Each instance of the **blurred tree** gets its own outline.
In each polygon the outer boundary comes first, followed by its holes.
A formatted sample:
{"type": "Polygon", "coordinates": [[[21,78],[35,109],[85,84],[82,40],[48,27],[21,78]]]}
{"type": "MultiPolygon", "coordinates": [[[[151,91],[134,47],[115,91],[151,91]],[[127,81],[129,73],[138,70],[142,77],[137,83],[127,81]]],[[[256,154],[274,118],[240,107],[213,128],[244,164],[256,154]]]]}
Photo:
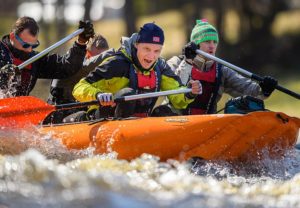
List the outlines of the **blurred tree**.
{"type": "Polygon", "coordinates": [[[19,4],[19,1],[15,0],[1,0],[0,4],[0,17],[1,21],[0,28],[0,36],[1,36],[8,33],[10,31],[14,20],[17,19],[17,8],[19,4]]]}
{"type": "Polygon", "coordinates": [[[206,1],[185,1],[184,5],[183,6],[182,0],[178,0],[175,2],[173,2],[177,5],[182,5],[179,9],[184,19],[184,27],[186,35],[186,42],[189,42],[190,38],[190,35],[193,28],[197,19],[202,16],[203,9],[207,3],[206,1]]]}
{"type": "Polygon", "coordinates": [[[235,52],[241,56],[239,60],[240,64],[248,66],[252,68],[259,68],[275,61],[274,58],[274,47],[276,44],[276,39],[273,35],[271,29],[272,25],[277,14],[280,12],[288,9],[287,1],[278,0],[274,0],[264,1],[252,0],[254,1],[241,1],[235,4],[236,9],[240,8],[239,13],[240,18],[242,23],[240,31],[241,33],[239,42],[233,46],[237,52],[235,52]]]}
{"type": "MultiPolygon", "coordinates": [[[[148,3],[148,7],[154,6],[158,11],[175,8],[181,12],[184,19],[184,28],[186,32],[186,41],[189,41],[189,36],[192,29],[195,24],[195,19],[207,18],[205,11],[213,11],[214,17],[210,17],[210,22],[216,26],[220,34],[220,41],[218,54],[225,59],[230,60],[235,64],[261,72],[262,69],[277,71],[281,68],[293,68],[295,65],[300,52],[295,43],[299,42],[300,36],[295,36],[285,35],[285,37],[275,37],[272,31],[272,26],[279,12],[288,11],[294,8],[289,0],[266,0],[262,1],[258,0],[247,1],[231,0],[203,0],[199,1],[185,0],[174,0],[172,1],[166,0],[157,4],[148,3]],[[233,27],[236,32],[236,40],[232,41],[225,37],[226,33],[231,33],[233,27]],[[240,23],[235,25],[228,25],[234,22],[232,18],[237,18],[235,22],[240,23]],[[234,17],[227,15],[233,11],[237,15],[234,17]],[[275,67],[275,62],[278,67],[275,67]]],[[[154,12],[150,8],[148,12],[154,12]]]]}
{"type": "Polygon", "coordinates": [[[85,10],[84,15],[84,20],[91,20],[90,13],[90,12],[92,5],[92,0],[85,0],[84,7],[85,10]]]}
{"type": "Polygon", "coordinates": [[[129,36],[133,33],[136,32],[136,19],[137,17],[135,7],[136,9],[135,2],[136,1],[130,0],[126,0],[126,2],[124,8],[124,17],[126,25],[126,32],[127,36],[129,36]]]}
{"type": "Polygon", "coordinates": [[[20,0],[1,0],[1,4],[0,9],[1,16],[8,16],[17,17],[16,9],[20,3],[22,1],[20,0]]]}
{"type": "MultiPolygon", "coordinates": [[[[44,19],[45,18],[41,18],[40,22],[39,23],[40,28],[42,28],[42,33],[41,33],[43,36],[43,42],[42,44],[46,47],[50,45],[51,44],[50,35],[49,36],[50,32],[51,24],[49,22],[45,22],[44,19]]],[[[43,10],[45,9],[45,1],[43,0],[39,0],[39,1],[42,6],[43,10]]]]}
{"type": "MultiPolygon", "coordinates": [[[[299,48],[300,38],[299,34],[284,34],[280,36],[274,36],[272,29],[275,21],[279,14],[283,12],[291,12],[300,7],[298,1],[292,0],[254,0],[250,1],[230,0],[160,0],[126,0],[124,11],[124,18],[126,25],[127,36],[137,31],[137,23],[140,17],[149,15],[153,15],[168,10],[178,10],[183,18],[182,28],[177,29],[185,31],[186,42],[188,42],[191,30],[195,24],[195,19],[208,18],[210,22],[216,26],[220,34],[220,40],[219,49],[217,55],[235,64],[252,70],[261,72],[262,69],[275,70],[293,68],[299,64],[298,58],[300,54],[299,48]]],[[[41,20],[40,24],[42,28],[42,32],[45,37],[43,42],[48,45],[52,42],[65,37],[68,28],[64,16],[64,12],[67,0],[56,0],[54,1],[56,11],[54,23],[47,23],[41,20]],[[56,34],[57,38],[50,40],[50,29],[54,25],[52,33],[56,34]]],[[[7,32],[11,22],[17,18],[17,9],[20,4],[26,0],[2,0],[0,9],[1,23],[2,26],[0,30],[3,34],[7,32]]],[[[84,18],[89,19],[90,11],[92,4],[92,0],[84,0],[84,5],[85,9],[84,18]]],[[[45,5],[46,0],[35,0],[45,5]]]]}
{"type": "Polygon", "coordinates": [[[215,0],[210,2],[214,4],[213,6],[216,16],[216,25],[220,33],[220,41],[218,54],[228,60],[232,60],[235,64],[249,68],[254,72],[264,73],[274,73],[278,72],[283,68],[295,68],[297,57],[299,57],[299,53],[295,43],[300,41],[300,36],[294,36],[286,35],[283,37],[275,37],[272,31],[272,27],[278,14],[281,12],[291,10],[291,6],[290,1],[274,0],[269,0],[261,1],[257,0],[249,1],[227,0],[215,0]],[[232,26],[228,28],[228,22],[234,22],[226,20],[226,15],[231,11],[235,11],[240,24],[232,26]],[[237,40],[233,42],[227,40],[224,36],[233,27],[237,27],[237,40]]]}
{"type": "Polygon", "coordinates": [[[57,40],[61,39],[66,36],[67,30],[67,24],[64,16],[65,4],[65,0],[60,0],[55,2],[56,13],[55,18],[56,16],[55,20],[56,30],[57,40]]]}

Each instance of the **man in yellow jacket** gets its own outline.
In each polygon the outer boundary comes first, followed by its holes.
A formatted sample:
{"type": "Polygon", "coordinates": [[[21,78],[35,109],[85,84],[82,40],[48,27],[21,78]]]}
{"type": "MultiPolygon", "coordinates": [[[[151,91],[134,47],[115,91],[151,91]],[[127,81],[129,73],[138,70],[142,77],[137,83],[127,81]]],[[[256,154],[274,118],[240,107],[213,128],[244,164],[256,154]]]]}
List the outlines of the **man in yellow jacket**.
{"type": "MultiPolygon", "coordinates": [[[[95,99],[99,100],[101,107],[91,113],[96,118],[102,117],[103,113],[107,115],[107,105],[112,111],[113,115],[119,117],[138,116],[142,117],[151,115],[152,109],[157,98],[152,98],[128,102],[120,103],[114,108],[115,105],[113,97],[136,94],[169,90],[184,88],[179,77],[175,74],[160,56],[164,42],[164,34],[162,29],[154,23],[148,23],[142,26],[139,32],[134,34],[129,38],[122,38],[120,50],[114,51],[109,50],[103,54],[104,59],[102,63],[92,72],[86,77],[80,80],[75,86],[73,92],[73,96],[80,102],[90,101],[95,99]]],[[[175,108],[182,109],[186,108],[189,103],[191,103],[196,95],[202,93],[202,87],[199,81],[195,81],[191,80],[187,85],[192,88],[192,93],[183,94],[169,95],[168,98],[175,108]]]]}

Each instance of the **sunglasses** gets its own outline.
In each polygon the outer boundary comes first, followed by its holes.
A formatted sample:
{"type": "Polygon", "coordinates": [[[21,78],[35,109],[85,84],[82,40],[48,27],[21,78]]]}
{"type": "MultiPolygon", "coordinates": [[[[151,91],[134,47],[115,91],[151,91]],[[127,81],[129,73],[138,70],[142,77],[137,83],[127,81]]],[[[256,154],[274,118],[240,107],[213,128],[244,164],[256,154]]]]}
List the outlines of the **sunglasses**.
{"type": "Polygon", "coordinates": [[[17,34],[14,34],[19,43],[21,44],[23,48],[28,49],[26,48],[32,47],[32,49],[37,48],[40,44],[38,40],[37,39],[37,43],[33,44],[28,43],[23,41],[17,34]]]}

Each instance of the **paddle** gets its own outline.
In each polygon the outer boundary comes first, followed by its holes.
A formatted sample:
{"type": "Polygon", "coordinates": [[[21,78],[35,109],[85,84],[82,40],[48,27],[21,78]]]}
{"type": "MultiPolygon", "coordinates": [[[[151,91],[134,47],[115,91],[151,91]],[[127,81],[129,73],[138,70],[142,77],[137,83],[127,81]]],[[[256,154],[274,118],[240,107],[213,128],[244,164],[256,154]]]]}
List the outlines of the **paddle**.
{"type": "Polygon", "coordinates": [[[17,66],[19,70],[23,69],[23,68],[37,60],[42,57],[49,53],[51,51],[55,49],[68,41],[78,35],[82,33],[85,30],[82,28],[75,31],[71,34],[62,39],[56,43],[40,52],[34,56],[27,60],[21,64],[17,66]]]}
{"type": "MultiPolygon", "coordinates": [[[[257,81],[262,81],[263,79],[261,76],[254,74],[246,70],[232,64],[214,56],[205,52],[201,50],[196,50],[196,53],[205,57],[209,59],[213,60],[226,66],[248,77],[257,81]]],[[[277,84],[276,89],[289,95],[295,98],[300,99],[300,94],[297,93],[283,87],[277,84]]]]}
{"type": "MultiPolygon", "coordinates": [[[[14,98],[2,99],[0,101],[0,125],[4,127],[4,124],[8,124],[10,126],[14,126],[19,124],[24,125],[32,118],[35,124],[42,119],[44,119],[44,113],[47,107],[49,112],[49,108],[44,101],[37,99],[32,100],[25,97],[18,97],[14,98]],[[40,106],[37,108],[34,107],[33,103],[40,106]],[[35,114],[37,116],[31,116],[35,112],[40,112],[35,114]],[[8,118],[14,118],[12,119],[7,119],[8,118]],[[23,109],[28,109],[24,111],[23,109]]],[[[51,46],[45,49],[16,67],[21,70],[30,64],[44,56],[50,52],[68,41],[81,33],[85,30],[82,28],[75,31],[71,34],[67,36],[51,46]]]]}
{"type": "MultiPolygon", "coordinates": [[[[47,115],[56,110],[63,110],[75,108],[79,108],[88,106],[93,105],[98,105],[99,101],[95,100],[87,102],[72,103],[59,105],[50,105],[42,100],[38,98],[31,96],[19,96],[21,97],[8,98],[0,100],[0,126],[4,126],[22,128],[29,124],[33,125],[37,125],[45,119],[47,115]]],[[[187,93],[191,92],[191,88],[180,89],[149,93],[142,94],[132,95],[116,98],[115,102],[129,101],[134,100],[149,98],[163,96],[176,94],[187,93]]]]}

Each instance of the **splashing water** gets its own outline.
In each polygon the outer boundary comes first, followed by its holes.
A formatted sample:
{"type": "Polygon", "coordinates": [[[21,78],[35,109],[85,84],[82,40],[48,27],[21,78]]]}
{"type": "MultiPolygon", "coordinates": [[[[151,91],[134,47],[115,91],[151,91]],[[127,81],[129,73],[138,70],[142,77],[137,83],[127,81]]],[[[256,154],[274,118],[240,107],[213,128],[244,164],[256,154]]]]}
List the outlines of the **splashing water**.
{"type": "Polygon", "coordinates": [[[238,164],[216,161],[197,161],[193,163],[183,163],[173,160],[161,163],[157,157],[145,154],[131,161],[118,160],[116,153],[101,155],[94,155],[92,147],[82,151],[68,150],[57,139],[52,139],[50,135],[40,135],[36,132],[21,130],[8,131],[1,129],[0,134],[0,147],[2,155],[0,159],[0,205],[5,207],[139,207],[205,207],[209,208],[220,207],[251,207],[255,208],[266,207],[300,207],[300,151],[295,149],[286,153],[285,157],[275,160],[267,158],[261,161],[253,161],[248,163],[238,164]]]}
{"type": "Polygon", "coordinates": [[[7,83],[7,87],[5,88],[0,89],[0,99],[15,97],[17,90],[18,83],[20,83],[21,82],[20,77],[12,76],[10,78],[9,76],[7,83]]]}
{"type": "Polygon", "coordinates": [[[231,162],[221,161],[205,161],[200,159],[195,161],[193,161],[191,169],[194,174],[205,176],[212,176],[216,178],[220,179],[233,176],[240,175],[246,178],[261,177],[268,177],[272,179],[285,180],[290,179],[300,172],[299,150],[293,149],[287,151],[281,158],[271,159],[266,152],[260,161],[255,161],[239,162],[235,161],[231,162]]]}

